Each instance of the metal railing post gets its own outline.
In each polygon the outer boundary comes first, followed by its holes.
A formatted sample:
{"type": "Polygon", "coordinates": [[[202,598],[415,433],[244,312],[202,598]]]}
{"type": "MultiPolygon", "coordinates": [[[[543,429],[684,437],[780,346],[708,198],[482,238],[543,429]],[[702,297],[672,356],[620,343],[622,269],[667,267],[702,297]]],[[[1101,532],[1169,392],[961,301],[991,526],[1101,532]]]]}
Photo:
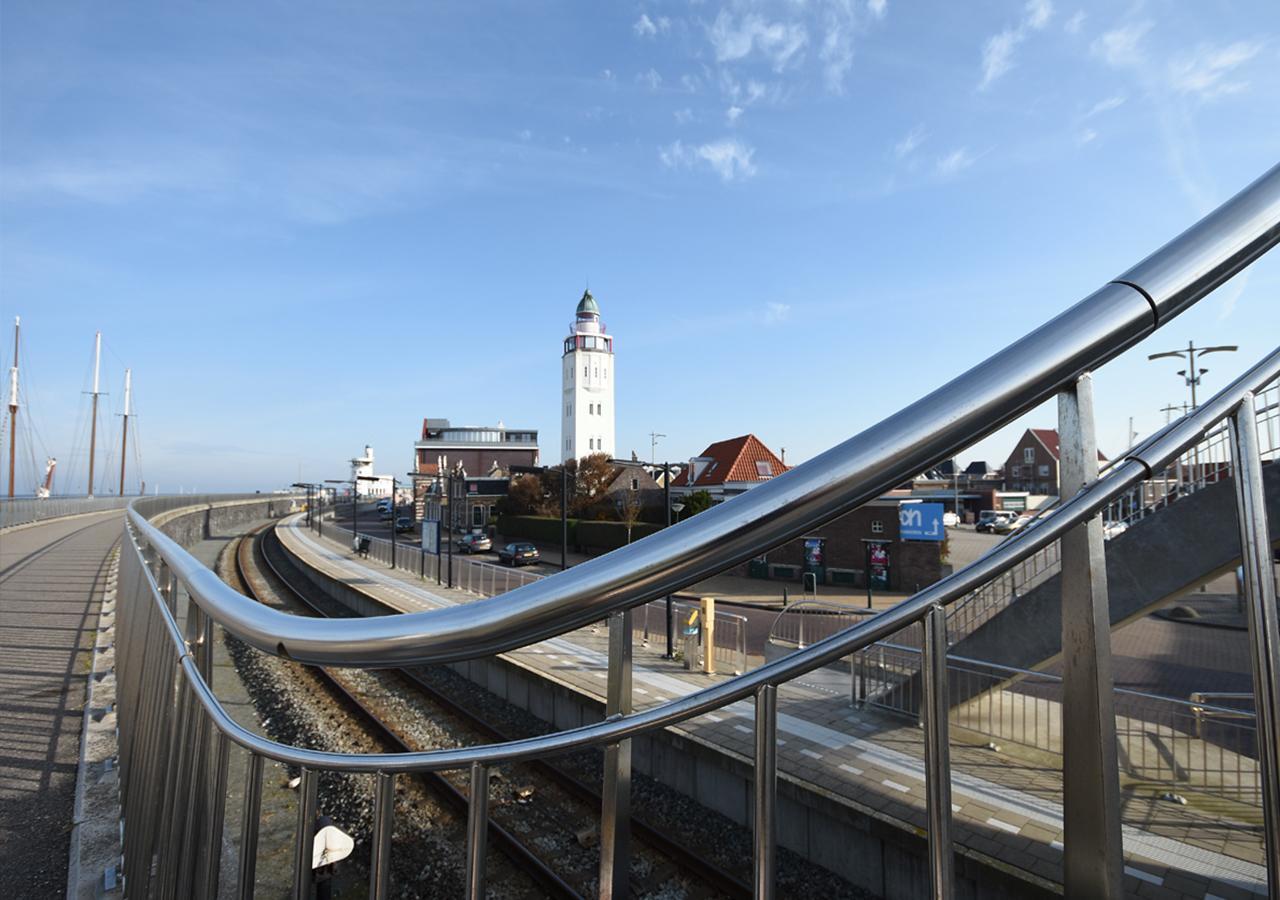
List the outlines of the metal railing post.
{"type": "Polygon", "coordinates": [[[243,900],[253,900],[255,888],[257,852],[264,758],[251,752],[246,764],[246,783],[243,802],[239,854],[238,895],[243,900]]]}
{"type": "Polygon", "coordinates": [[[479,762],[472,762],[470,769],[470,793],[467,824],[467,857],[466,900],[482,900],[485,896],[485,872],[489,798],[488,767],[479,762]]]}
{"type": "Polygon", "coordinates": [[[217,898],[219,881],[230,745],[229,739],[222,731],[213,730],[214,751],[211,805],[203,862],[205,867],[202,874],[203,896],[209,898],[217,898]]]}
{"type": "Polygon", "coordinates": [[[767,683],[757,690],[755,700],[755,750],[753,790],[754,798],[754,864],[753,895],[756,900],[772,900],[775,894],[776,878],[776,778],[777,738],[777,687],[767,683]]]}
{"type": "MultiPolygon", "coordinates": [[[[601,900],[620,900],[629,896],[630,846],[631,740],[627,739],[606,746],[605,751],[600,834],[600,866],[599,889],[601,900]]],[[[606,717],[631,714],[632,708],[632,610],[610,614],[609,623],[609,647],[606,710],[606,717]]]]}
{"type": "Polygon", "coordinates": [[[946,615],[943,607],[936,605],[930,609],[924,622],[924,636],[922,674],[924,718],[924,748],[931,896],[935,900],[949,900],[953,895],[954,879],[951,825],[952,821],[949,749],[949,707],[947,661],[946,615]]]}
{"type": "Polygon", "coordinates": [[[1253,393],[1247,393],[1230,418],[1231,447],[1235,473],[1235,487],[1240,535],[1248,629],[1250,641],[1265,839],[1265,854],[1269,888],[1273,893],[1280,890],[1280,625],[1264,484],[1259,449],[1253,393]]]}
{"type": "Polygon", "coordinates": [[[311,900],[314,874],[312,866],[314,837],[317,803],[317,775],[315,770],[303,766],[301,770],[301,781],[299,786],[298,815],[295,837],[293,882],[292,893],[293,900],[311,900]]]}
{"type": "MultiPolygon", "coordinates": [[[[1123,863],[1108,594],[1101,516],[1096,516],[1065,534],[1061,540],[1063,684],[1063,727],[1064,886],[1067,897],[1120,898],[1123,894],[1123,863]]],[[[1059,393],[1060,473],[1061,495],[1069,498],[1098,478],[1098,464],[1091,375],[1085,373],[1072,388],[1059,393]]]]}
{"type": "Polygon", "coordinates": [[[373,828],[371,840],[371,854],[369,870],[369,897],[373,900],[384,900],[389,895],[391,842],[394,824],[394,773],[380,772],[376,774],[373,828]]]}

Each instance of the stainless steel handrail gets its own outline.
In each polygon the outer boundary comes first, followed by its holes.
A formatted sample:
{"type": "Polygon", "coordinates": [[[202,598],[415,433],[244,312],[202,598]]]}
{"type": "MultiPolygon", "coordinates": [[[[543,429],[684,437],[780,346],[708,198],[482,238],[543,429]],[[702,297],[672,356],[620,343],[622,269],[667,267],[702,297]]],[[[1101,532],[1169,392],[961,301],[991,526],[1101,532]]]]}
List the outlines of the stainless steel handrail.
{"type": "MultiPolygon", "coordinates": [[[[1107,503],[1194,444],[1212,427],[1232,413],[1243,399],[1280,377],[1280,351],[1278,347],[1176,426],[1130,451],[1119,464],[1047,515],[1013,535],[978,560],[889,609],[846,630],[726,682],[632,714],[581,727],[500,744],[397,754],[346,754],[305,749],[278,743],[248,731],[231,719],[201,677],[198,665],[167,608],[167,633],[196,696],[218,730],[235,743],[256,754],[288,764],[350,772],[400,772],[462,769],[477,763],[488,766],[570,751],[584,746],[613,743],[685,721],[754,695],[762,685],[779,685],[857,651],[923,620],[935,606],[946,606],[1097,514],[1107,503]]],[[[151,573],[143,567],[153,591],[161,592],[151,573]]],[[[342,625],[354,624],[356,620],[344,619],[342,625]]]]}
{"type": "Polygon", "coordinates": [[[455,661],[495,654],[556,635],[679,590],[800,535],[863,504],[898,483],[990,433],[1131,346],[1222,283],[1280,241],[1280,168],[1278,164],[1225,204],[1134,267],[1055,318],[922,399],[815,458],[733,500],[647,538],[542,581],[484,601],[414,614],[334,622],[294,617],[260,606],[235,592],[131,509],[128,519],[187,586],[199,606],[226,629],[257,648],[310,663],[373,666],[455,661]]]}

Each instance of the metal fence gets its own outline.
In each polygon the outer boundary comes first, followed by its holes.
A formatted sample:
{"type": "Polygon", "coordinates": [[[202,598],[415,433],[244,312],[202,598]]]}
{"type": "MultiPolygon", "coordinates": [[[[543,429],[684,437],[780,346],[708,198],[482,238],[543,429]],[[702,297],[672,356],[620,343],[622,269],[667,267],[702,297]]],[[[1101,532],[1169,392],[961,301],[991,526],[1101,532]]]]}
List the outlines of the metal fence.
{"type": "Polygon", "coordinates": [[[138,497],[116,497],[75,498],[0,498],[0,529],[56,518],[125,508],[138,497]]]}
{"type": "MultiPolygon", "coordinates": [[[[1255,715],[1250,710],[1208,703],[1209,695],[1193,695],[1188,701],[1124,689],[1114,689],[1118,769],[1130,778],[1165,785],[1171,790],[1194,789],[1213,797],[1260,806],[1262,795],[1255,715]]],[[[947,659],[948,696],[968,698],[950,709],[951,724],[984,737],[1058,755],[1063,751],[1062,677],[949,655],[947,659]]],[[[921,716],[921,648],[884,641],[854,655],[850,689],[856,702],[918,720],[921,716]]]]}
{"type": "Polygon", "coordinates": [[[596,747],[605,749],[598,883],[602,895],[621,897],[629,891],[630,740],[748,699],[754,701],[751,811],[755,896],[776,895],[778,686],[923,624],[921,680],[929,895],[944,900],[954,895],[946,608],[1055,541],[1063,540],[1064,626],[1073,638],[1063,697],[1079,717],[1064,732],[1064,883],[1066,896],[1119,896],[1123,891],[1123,845],[1110,692],[1095,690],[1110,624],[1090,614],[1106,605],[1100,546],[1103,508],[1197,443],[1214,424],[1230,419],[1264,798],[1264,856],[1272,889],[1280,882],[1280,638],[1253,393],[1280,377],[1280,348],[1265,357],[1191,416],[1132,450],[1107,472],[1096,476],[1091,370],[1130,347],[1280,242],[1280,169],[1278,165],[1228,203],[1112,282],[938,390],[830,450],[717,507],[627,547],[499,597],[447,609],[333,622],[292,616],[239,595],[132,507],[121,557],[116,619],[120,764],[126,894],[212,898],[221,894],[225,848],[235,847],[236,893],[250,897],[254,888],[265,760],[295,765],[300,769],[293,861],[293,896],[308,898],[320,772],[368,773],[375,779],[369,897],[388,896],[396,776],[415,771],[470,770],[466,895],[484,897],[490,771],[509,762],[596,747]],[[687,695],[633,712],[629,695],[633,607],[683,589],[784,542],[890,488],[1057,394],[1064,462],[1086,487],[973,563],[875,616],[772,662],[687,695]],[[238,725],[210,688],[216,624],[252,648],[314,665],[381,666],[444,663],[501,652],[608,617],[610,630],[605,718],[600,722],[506,743],[396,754],[350,754],[319,751],[270,741],[238,725]],[[239,840],[223,841],[232,743],[246,750],[239,840]]]}

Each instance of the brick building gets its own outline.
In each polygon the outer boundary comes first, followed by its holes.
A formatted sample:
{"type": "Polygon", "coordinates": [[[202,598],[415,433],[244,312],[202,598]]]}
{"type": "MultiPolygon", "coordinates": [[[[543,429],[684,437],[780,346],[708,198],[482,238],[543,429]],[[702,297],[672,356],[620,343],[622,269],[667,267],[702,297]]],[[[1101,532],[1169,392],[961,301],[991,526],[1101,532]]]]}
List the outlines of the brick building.
{"type": "MultiPolygon", "coordinates": [[[[1027,429],[1015,446],[1004,466],[1004,488],[1009,491],[1026,491],[1033,494],[1059,496],[1059,435],[1055,429],[1027,429]]],[[[1099,450],[1098,455],[1100,464],[1106,462],[1106,458],[1099,450]]]]}
{"type": "MultiPolygon", "coordinates": [[[[414,445],[414,492],[416,515],[422,518],[428,498],[438,498],[443,491],[442,475],[465,479],[504,478],[516,467],[536,467],[539,463],[538,433],[535,429],[509,428],[500,422],[497,426],[452,426],[448,419],[425,418],[422,425],[421,437],[414,445]]],[[[467,523],[471,521],[472,513],[467,511],[467,523]]]]}
{"type": "Polygon", "coordinates": [[[707,491],[715,502],[724,501],[789,470],[788,466],[752,433],[711,444],[700,455],[690,459],[688,467],[672,478],[671,492],[674,497],[699,491],[707,491]]]}

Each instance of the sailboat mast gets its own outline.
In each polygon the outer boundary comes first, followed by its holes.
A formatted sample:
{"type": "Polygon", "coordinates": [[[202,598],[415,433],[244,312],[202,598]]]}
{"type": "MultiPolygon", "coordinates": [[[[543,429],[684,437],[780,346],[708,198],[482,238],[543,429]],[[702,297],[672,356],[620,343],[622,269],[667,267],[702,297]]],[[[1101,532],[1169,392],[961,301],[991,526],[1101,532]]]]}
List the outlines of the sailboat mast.
{"type": "Polygon", "coordinates": [[[10,424],[9,469],[8,476],[8,497],[12,499],[15,495],[15,474],[17,417],[18,407],[18,378],[20,317],[15,317],[15,327],[13,365],[10,370],[10,393],[9,402],[10,424]]]}
{"type": "Polygon", "coordinates": [[[130,412],[131,382],[131,370],[126,368],[125,372],[124,393],[124,403],[120,471],[119,494],[122,498],[125,493],[125,474],[128,424],[130,412]]]}
{"type": "Polygon", "coordinates": [[[91,438],[89,456],[89,472],[87,497],[94,497],[94,483],[96,444],[97,413],[99,392],[99,377],[101,342],[101,331],[95,333],[95,346],[91,422],[91,438]]]}

